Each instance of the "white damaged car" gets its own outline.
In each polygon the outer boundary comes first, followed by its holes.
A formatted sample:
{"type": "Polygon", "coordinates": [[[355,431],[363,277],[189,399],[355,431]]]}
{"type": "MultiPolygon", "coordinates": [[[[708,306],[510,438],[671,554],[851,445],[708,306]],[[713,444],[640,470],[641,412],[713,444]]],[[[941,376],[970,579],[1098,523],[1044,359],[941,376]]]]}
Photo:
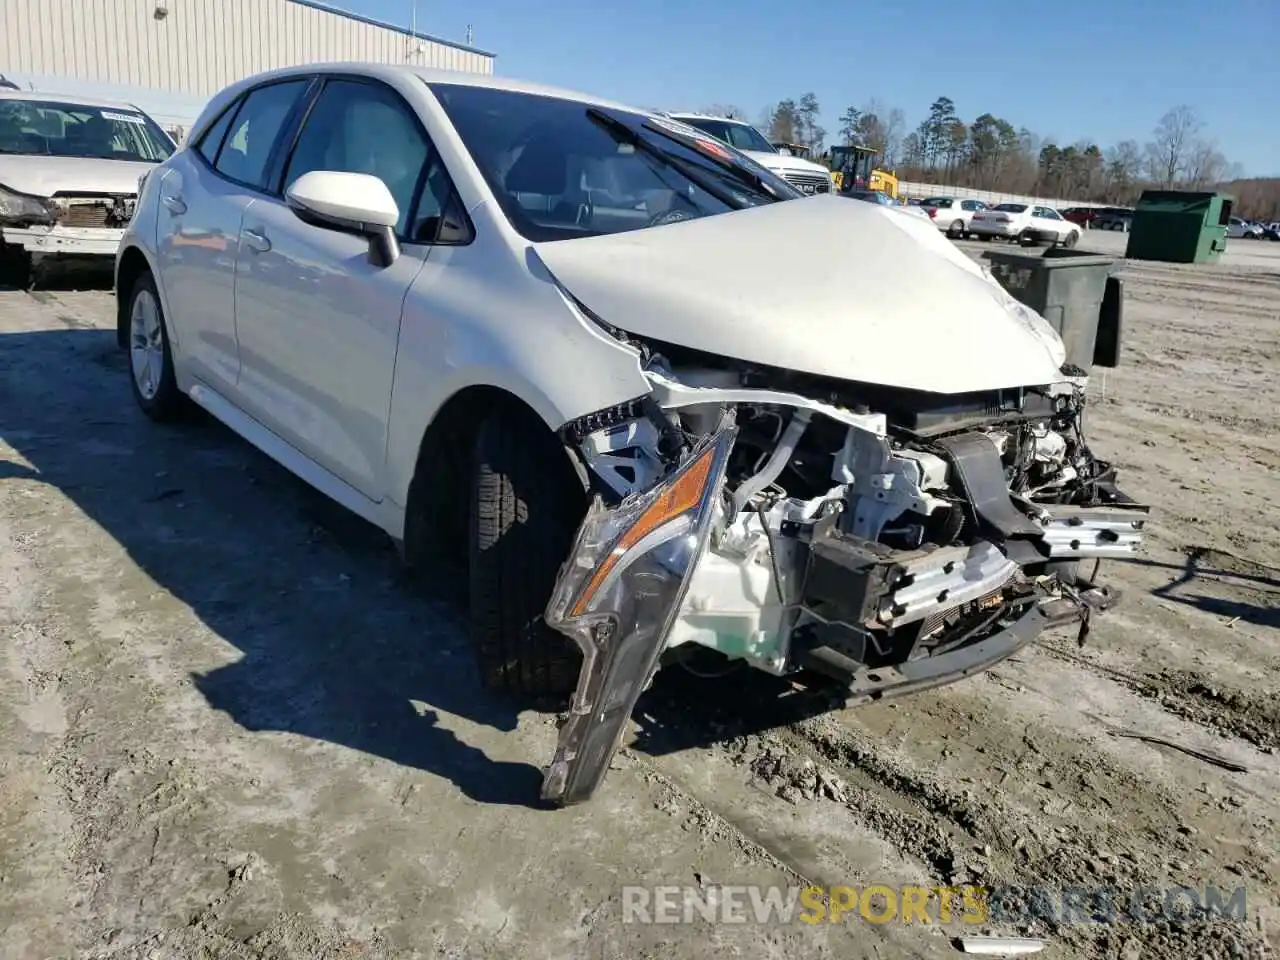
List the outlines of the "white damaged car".
{"type": "Polygon", "coordinates": [[[0,88],[0,266],[22,282],[32,265],[47,257],[69,256],[114,257],[135,206],[140,179],[174,152],[174,143],[152,118],[131,104],[0,88]]]}
{"type": "Polygon", "coordinates": [[[483,681],[521,695],[574,696],[541,792],[556,805],[588,799],[602,780],[639,694],[674,650],[696,644],[776,675],[827,673],[846,685],[851,703],[953,682],[1002,660],[1054,625],[1084,625],[1116,595],[1080,570],[1080,560],[1133,556],[1149,511],[1117,488],[1114,468],[1091,453],[1084,436],[1085,371],[1065,365],[1060,337],[924,221],[835,196],[809,198],[726,144],[681,123],[587,96],[489,77],[350,63],[292,68],[246,79],[214,97],[182,147],[149,176],[117,256],[118,342],[129,351],[132,391],[147,415],[165,420],[192,400],[314,486],[387,531],[418,570],[458,560],[469,568],[470,637],[483,681]]]}

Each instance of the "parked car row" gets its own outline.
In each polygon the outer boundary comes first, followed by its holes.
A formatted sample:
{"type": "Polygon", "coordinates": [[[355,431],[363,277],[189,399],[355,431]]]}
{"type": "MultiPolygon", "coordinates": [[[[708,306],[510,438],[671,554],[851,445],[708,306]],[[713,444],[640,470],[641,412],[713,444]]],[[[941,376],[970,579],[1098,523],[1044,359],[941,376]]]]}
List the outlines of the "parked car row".
{"type": "MultiPolygon", "coordinates": [[[[38,159],[22,193],[4,193],[6,243],[13,211],[30,210],[20,230],[69,231],[46,176],[102,180],[129,203],[115,252],[118,335],[136,405],[154,421],[178,421],[189,403],[199,406],[323,493],[385,531],[420,577],[455,563],[467,570],[468,633],[483,682],[520,696],[574,700],[541,787],[551,804],[582,802],[601,784],[637,699],[657,669],[695,647],[782,677],[832,676],[859,703],[953,682],[1007,658],[1049,628],[1087,622],[1115,598],[1079,561],[1134,554],[1148,511],[1125,496],[1083,437],[1088,372],[1068,363],[1063,338],[939,232],[936,213],[804,192],[731,144],[667,115],[505,78],[355,62],[278,70],[241,80],[215,96],[176,149],[135,110],[38,103],[20,108],[3,134],[38,159]],[[65,138],[97,119],[112,124],[88,156],[65,138]]],[[[1065,243],[1061,217],[1010,204],[971,210],[970,230],[1045,230],[1065,243]]]]}
{"type": "Polygon", "coordinates": [[[1111,230],[1127,232],[1131,226],[1134,210],[1126,207],[1105,207],[1090,206],[1065,208],[1061,215],[1067,220],[1087,229],[1111,230]]]}
{"type": "Polygon", "coordinates": [[[1248,239],[1280,239],[1275,235],[1280,232],[1276,230],[1277,223],[1266,224],[1231,216],[1226,234],[1227,238],[1248,239]]]}
{"type": "Polygon", "coordinates": [[[939,231],[954,239],[975,237],[980,240],[1003,239],[1027,245],[1046,243],[1071,247],[1078,242],[1083,226],[1071,221],[1052,207],[1008,202],[992,205],[978,199],[947,196],[934,196],[908,201],[909,207],[923,210],[939,231]]]}
{"type": "Polygon", "coordinates": [[[1041,205],[1018,203],[1002,203],[973,214],[968,232],[980,240],[1003,239],[1030,245],[1043,242],[1073,248],[1081,236],[1082,228],[1065,219],[1055,208],[1041,205]]]}

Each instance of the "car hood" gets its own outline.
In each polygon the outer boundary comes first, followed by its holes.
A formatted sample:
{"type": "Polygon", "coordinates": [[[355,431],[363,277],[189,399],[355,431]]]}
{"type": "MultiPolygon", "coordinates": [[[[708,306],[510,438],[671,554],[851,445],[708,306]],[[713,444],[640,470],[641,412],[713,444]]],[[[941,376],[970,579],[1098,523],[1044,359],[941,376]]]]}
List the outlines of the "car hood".
{"type": "Polygon", "coordinates": [[[152,163],[88,158],[0,155],[0,184],[14,191],[35,196],[50,197],[58,193],[76,194],[81,193],[137,194],[139,177],[158,166],[152,163]]]}
{"type": "Polygon", "coordinates": [[[948,394],[1051,383],[1062,379],[1063,344],[1047,321],[1009,296],[985,269],[955,248],[930,222],[873,205],[831,196],[817,196],[622,233],[535,244],[534,250],[562,286],[603,321],[631,334],[741,360],[846,380],[948,394]]]}
{"type": "Polygon", "coordinates": [[[821,164],[798,157],[774,152],[754,151],[742,151],[753,160],[770,170],[778,173],[790,171],[830,175],[830,170],[821,164]]]}

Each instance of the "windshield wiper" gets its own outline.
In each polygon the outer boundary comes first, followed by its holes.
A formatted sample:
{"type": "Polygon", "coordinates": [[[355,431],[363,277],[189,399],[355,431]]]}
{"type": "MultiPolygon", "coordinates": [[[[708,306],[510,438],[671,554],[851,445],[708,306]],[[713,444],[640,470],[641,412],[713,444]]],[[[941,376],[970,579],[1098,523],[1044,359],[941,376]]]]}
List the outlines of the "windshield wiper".
{"type": "MultiPolygon", "coordinates": [[[[675,169],[710,195],[729,206],[740,209],[752,205],[740,196],[726,189],[709,177],[692,162],[678,155],[662,149],[649,142],[626,124],[601,110],[593,107],[587,109],[588,117],[612,135],[616,140],[627,143],[664,165],[675,169]]],[[[663,132],[646,125],[646,129],[651,129],[658,134],[663,132]]],[[[682,142],[674,137],[667,137],[677,143],[682,142]]]]}
{"type": "MultiPolygon", "coordinates": [[[[735,178],[757,191],[765,194],[775,200],[785,199],[777,194],[772,186],[759,175],[752,172],[747,168],[729,159],[719,157],[708,151],[701,151],[699,155],[704,155],[714,164],[732,174],[735,178]]],[[[681,145],[688,147],[696,143],[696,138],[675,133],[646,121],[642,126],[647,130],[681,145]]]]}

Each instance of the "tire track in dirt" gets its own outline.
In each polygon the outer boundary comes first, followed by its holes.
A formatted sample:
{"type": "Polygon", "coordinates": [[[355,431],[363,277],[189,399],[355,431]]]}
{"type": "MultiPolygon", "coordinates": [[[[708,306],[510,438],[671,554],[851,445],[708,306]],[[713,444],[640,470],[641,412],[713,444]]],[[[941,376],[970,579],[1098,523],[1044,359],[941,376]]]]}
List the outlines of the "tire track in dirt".
{"type": "MultiPolygon", "coordinates": [[[[728,733],[717,746],[746,777],[764,783],[784,802],[803,805],[835,802],[904,855],[924,865],[937,886],[961,883],[1109,887],[1128,894],[1153,881],[1167,886],[1217,874],[1231,857],[1189,825],[1202,798],[1180,797],[1074,737],[1045,726],[1020,728],[982,696],[934,698],[924,694],[894,711],[883,706],[828,714],[788,723],[760,733],[728,733]],[[958,777],[944,768],[958,755],[973,775],[958,777]],[[941,763],[932,765],[921,754],[937,743],[941,763]],[[913,731],[904,748],[892,745],[905,729],[913,731]]],[[[1213,956],[1218,948],[1245,950],[1223,956],[1254,956],[1255,940],[1235,926],[1190,921],[1132,929],[1122,941],[1152,950],[1154,956],[1213,956]]],[[[1115,956],[1114,934],[1099,929],[1040,923],[1027,927],[1071,948],[1073,957],[1115,956]]],[[[761,710],[759,701],[743,702],[743,688],[735,686],[728,702],[717,707],[707,695],[680,700],[701,704],[688,723],[715,729],[731,717],[730,710],[761,710]]],[[[1259,855],[1238,866],[1255,879],[1267,879],[1267,862],[1259,855]]]]}
{"type": "Polygon", "coordinates": [[[1063,644],[1045,643],[1042,648],[1047,654],[1060,660],[1081,666],[1118,683],[1139,696],[1156,704],[1173,716],[1199,724],[1224,736],[1236,738],[1269,752],[1280,750],[1280,692],[1250,693],[1225,686],[1220,682],[1212,681],[1193,671],[1172,669],[1139,675],[1108,667],[1064,648],[1063,644]]]}

